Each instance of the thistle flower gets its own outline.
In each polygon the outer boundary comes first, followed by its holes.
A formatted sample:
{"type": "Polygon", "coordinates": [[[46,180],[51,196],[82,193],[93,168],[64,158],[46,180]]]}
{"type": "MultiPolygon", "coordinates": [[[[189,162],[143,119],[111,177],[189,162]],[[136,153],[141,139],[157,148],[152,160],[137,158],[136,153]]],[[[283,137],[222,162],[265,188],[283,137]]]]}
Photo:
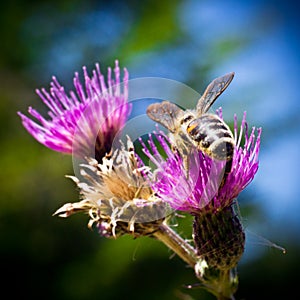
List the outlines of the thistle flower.
{"type": "Polygon", "coordinates": [[[78,185],[83,200],[79,202],[66,204],[54,213],[61,217],[67,217],[76,212],[87,212],[90,217],[89,228],[96,222],[100,235],[107,237],[118,236],[127,233],[136,236],[152,234],[157,230],[170,212],[168,205],[160,199],[155,196],[152,190],[149,186],[143,174],[147,172],[147,168],[138,166],[138,160],[135,155],[132,142],[128,139],[127,149],[123,146],[119,149],[115,150],[112,155],[108,155],[104,157],[102,162],[100,163],[94,159],[88,159],[88,163],[81,165],[81,174],[85,181],[80,181],[77,177],[69,176],[78,185]]]}
{"type": "Polygon", "coordinates": [[[35,91],[49,109],[48,113],[50,120],[45,119],[41,114],[31,107],[27,110],[36,122],[19,112],[18,112],[24,126],[31,135],[39,142],[49,148],[56,151],[69,154],[74,154],[78,157],[82,158],[86,156],[95,157],[99,162],[111,149],[112,143],[118,132],[124,125],[132,107],[127,103],[128,95],[128,72],[124,68],[123,91],[121,91],[120,69],[117,60],[115,63],[114,80],[112,76],[112,70],[108,67],[108,76],[106,84],[103,74],[101,74],[99,64],[96,64],[96,69],[92,71],[92,78],[88,74],[87,69],[83,66],[84,84],[81,83],[78,73],[75,73],[74,82],[75,91],[71,91],[68,95],[54,76],[50,85],[50,93],[43,89],[35,91]]]}
{"type": "MultiPolygon", "coordinates": [[[[231,171],[228,175],[224,184],[220,188],[220,183],[224,170],[225,162],[214,160],[195,149],[191,149],[189,169],[187,171],[182,157],[176,152],[172,151],[170,144],[171,142],[162,132],[154,134],[160,145],[168,159],[163,158],[154,142],[153,136],[151,134],[148,141],[149,147],[141,141],[145,153],[157,168],[152,175],[152,188],[159,197],[170,205],[173,209],[192,213],[196,213],[207,211],[217,211],[232,204],[239,194],[253,179],[258,169],[258,157],[260,145],[261,128],[257,129],[254,127],[249,135],[246,119],[246,113],[244,113],[240,127],[240,131],[238,134],[238,124],[236,114],[234,117],[234,136],[236,144],[234,152],[231,171]],[[241,144],[244,137],[244,145],[241,144]]],[[[218,112],[221,118],[223,113],[220,109],[218,112]]]]}
{"type": "MultiPolygon", "coordinates": [[[[141,141],[144,153],[148,156],[150,160],[157,168],[153,173],[149,175],[152,182],[151,186],[156,195],[176,210],[188,212],[194,216],[193,235],[196,250],[202,265],[219,270],[230,270],[236,266],[244,250],[245,235],[240,221],[233,208],[234,201],[242,190],[251,182],[258,169],[258,157],[260,145],[261,129],[257,129],[257,137],[255,126],[249,135],[246,121],[246,113],[244,113],[239,132],[237,119],[234,115],[234,136],[236,145],[233,156],[232,168],[226,179],[225,183],[220,186],[220,182],[223,177],[225,162],[213,160],[196,149],[191,149],[189,167],[188,171],[183,159],[176,151],[174,152],[170,146],[171,141],[161,133],[154,135],[167,156],[165,160],[160,153],[151,134],[147,145],[141,141]],[[243,137],[244,141],[242,146],[243,137]]],[[[200,268],[198,276],[203,277],[204,270],[200,268]]],[[[222,119],[221,108],[218,113],[222,119]]]]}

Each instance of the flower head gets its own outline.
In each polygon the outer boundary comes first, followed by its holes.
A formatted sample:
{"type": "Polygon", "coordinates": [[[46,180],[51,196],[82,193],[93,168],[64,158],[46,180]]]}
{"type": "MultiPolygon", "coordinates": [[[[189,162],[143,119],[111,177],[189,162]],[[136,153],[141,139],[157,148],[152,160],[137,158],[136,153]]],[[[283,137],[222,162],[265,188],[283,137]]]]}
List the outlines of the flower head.
{"type": "Polygon", "coordinates": [[[108,78],[106,83],[103,75],[101,74],[99,64],[96,64],[96,69],[92,71],[92,77],[88,75],[87,69],[83,66],[84,84],[81,83],[78,73],[75,73],[74,82],[75,91],[71,91],[68,95],[54,76],[50,85],[50,93],[43,89],[37,91],[37,93],[49,110],[48,113],[50,120],[45,119],[41,114],[31,107],[28,110],[32,117],[36,119],[35,121],[18,112],[24,126],[33,137],[42,144],[51,149],[60,152],[70,154],[74,153],[77,157],[83,157],[87,156],[94,157],[99,161],[111,150],[112,143],[118,132],[124,125],[132,107],[127,103],[128,93],[128,72],[124,68],[123,91],[121,91],[120,69],[116,60],[113,79],[111,68],[108,69],[108,78]]]}
{"type": "MultiPolygon", "coordinates": [[[[245,236],[244,231],[239,219],[234,210],[233,205],[234,201],[242,190],[251,182],[258,169],[258,159],[261,130],[253,127],[249,135],[245,112],[239,129],[236,115],[234,119],[234,131],[235,145],[230,173],[226,174],[226,179],[223,183],[226,161],[214,160],[197,149],[191,147],[187,163],[182,155],[171,147],[172,141],[161,132],[149,136],[148,145],[141,140],[143,150],[156,169],[151,173],[147,174],[151,182],[151,186],[156,196],[169,204],[175,210],[186,211],[194,216],[193,229],[193,238],[196,250],[201,262],[207,267],[209,271],[200,268],[199,277],[204,278],[211,284],[210,271],[217,272],[226,272],[236,266],[244,250],[245,236]],[[160,154],[163,148],[164,155],[160,154]]],[[[221,108],[218,113],[222,119],[221,108]]]]}
{"type": "MultiPolygon", "coordinates": [[[[151,134],[148,142],[149,148],[143,142],[143,150],[157,168],[152,175],[152,188],[159,197],[170,205],[173,209],[195,213],[202,211],[212,210],[214,211],[219,210],[232,204],[234,200],[239,194],[252,180],[258,169],[258,157],[260,145],[261,128],[257,129],[254,127],[249,135],[246,119],[246,114],[245,112],[240,127],[240,131],[238,134],[238,124],[236,115],[234,118],[234,136],[236,144],[234,151],[231,170],[226,179],[225,183],[220,187],[220,183],[224,173],[225,162],[213,160],[196,149],[192,150],[189,156],[190,161],[188,171],[181,155],[171,150],[167,137],[163,136],[163,133],[154,134],[166,154],[167,159],[163,158],[153,140],[151,134]]],[[[222,111],[218,110],[219,116],[222,117],[222,111]]]]}
{"type": "Polygon", "coordinates": [[[136,236],[151,234],[156,231],[165,218],[171,212],[167,204],[153,194],[153,190],[149,187],[144,175],[148,170],[144,167],[139,167],[139,161],[135,154],[132,142],[128,140],[127,150],[123,145],[121,149],[115,150],[112,155],[108,155],[104,157],[102,162],[100,163],[94,159],[88,159],[88,163],[81,166],[81,175],[84,181],[80,181],[77,177],[69,176],[78,186],[83,200],[76,203],[68,203],[56,211],[55,215],[63,217],[67,217],[72,214],[80,211],[89,213],[90,219],[89,227],[95,222],[101,235],[106,237],[115,236],[126,233],[130,233],[136,236]]]}

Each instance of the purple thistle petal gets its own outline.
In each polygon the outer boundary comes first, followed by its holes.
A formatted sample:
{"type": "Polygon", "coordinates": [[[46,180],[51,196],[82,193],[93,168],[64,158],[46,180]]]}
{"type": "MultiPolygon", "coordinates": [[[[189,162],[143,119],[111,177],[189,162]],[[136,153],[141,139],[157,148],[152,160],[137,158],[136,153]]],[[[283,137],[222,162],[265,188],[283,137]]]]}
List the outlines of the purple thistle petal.
{"type": "MultiPolygon", "coordinates": [[[[156,133],[149,135],[148,144],[141,142],[144,152],[156,166],[158,168],[151,174],[147,174],[150,178],[152,188],[159,197],[164,201],[170,204],[173,209],[195,213],[204,210],[217,210],[230,205],[239,194],[253,179],[258,169],[258,157],[260,145],[261,128],[257,129],[254,126],[250,134],[248,132],[248,126],[246,120],[246,113],[244,113],[239,130],[236,114],[234,117],[234,137],[236,142],[236,146],[234,152],[231,172],[228,175],[225,184],[220,188],[220,180],[223,176],[225,161],[216,161],[196,150],[191,152],[190,157],[190,166],[187,174],[183,160],[178,154],[173,152],[168,144],[170,142],[163,132],[156,133]],[[153,141],[153,135],[154,135],[167,155],[167,159],[164,159],[159,152],[157,147],[153,141]],[[244,144],[241,143],[244,137],[244,144]]],[[[222,110],[218,109],[217,114],[222,118],[222,110]]]]}
{"type": "Polygon", "coordinates": [[[80,81],[79,74],[77,71],[73,80],[74,86],[74,91],[71,91],[67,94],[56,78],[53,76],[49,92],[43,88],[35,91],[49,110],[47,115],[51,118],[47,121],[40,113],[30,107],[27,112],[37,121],[32,120],[18,111],[24,126],[33,137],[42,144],[53,150],[69,154],[73,153],[77,156],[82,157],[95,155],[98,160],[101,160],[104,155],[109,152],[112,145],[113,140],[124,125],[131,111],[131,105],[127,102],[128,98],[128,72],[124,68],[124,73],[123,82],[121,82],[118,61],[115,64],[114,75],[115,79],[112,78],[112,72],[109,67],[108,72],[107,84],[106,85],[104,77],[101,73],[99,64],[96,64],[96,69],[92,71],[92,77],[89,76],[86,67],[83,67],[84,83],[80,81]],[[122,92],[120,85],[123,85],[122,92]]]}

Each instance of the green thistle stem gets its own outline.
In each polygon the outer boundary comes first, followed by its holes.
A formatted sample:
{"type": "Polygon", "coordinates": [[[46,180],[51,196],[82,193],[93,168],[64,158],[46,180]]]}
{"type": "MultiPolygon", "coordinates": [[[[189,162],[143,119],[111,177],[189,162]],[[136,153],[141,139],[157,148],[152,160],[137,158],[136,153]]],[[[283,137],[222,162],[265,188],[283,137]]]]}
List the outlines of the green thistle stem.
{"type": "MultiPolygon", "coordinates": [[[[217,268],[210,268],[209,266],[201,277],[196,271],[197,278],[202,282],[204,288],[211,293],[216,296],[217,300],[233,300],[235,299],[233,295],[237,288],[238,280],[234,270],[226,269],[228,270],[221,270],[217,268]]],[[[170,228],[167,224],[164,223],[159,226],[159,230],[154,233],[153,232],[153,236],[162,242],[170,249],[175,252],[178,256],[190,266],[195,269],[197,265],[203,261],[197,254],[195,249],[185,240],[180,237],[177,233],[170,228]]]]}
{"type": "MultiPolygon", "coordinates": [[[[238,280],[237,275],[233,271],[235,270],[218,270],[218,275],[215,279],[214,276],[206,279],[208,279],[205,284],[208,291],[215,295],[218,300],[235,300],[234,296],[233,296],[237,289],[238,284],[238,280]]],[[[210,276],[210,271],[213,273],[217,270],[210,270],[209,270],[207,275],[210,276]]]]}
{"type": "Polygon", "coordinates": [[[166,224],[163,223],[163,224],[159,226],[159,230],[157,231],[152,235],[162,242],[169,248],[173,251],[184,261],[193,268],[194,268],[199,258],[198,258],[196,254],[196,250],[185,240],[183,239],[174,231],[166,224]]]}

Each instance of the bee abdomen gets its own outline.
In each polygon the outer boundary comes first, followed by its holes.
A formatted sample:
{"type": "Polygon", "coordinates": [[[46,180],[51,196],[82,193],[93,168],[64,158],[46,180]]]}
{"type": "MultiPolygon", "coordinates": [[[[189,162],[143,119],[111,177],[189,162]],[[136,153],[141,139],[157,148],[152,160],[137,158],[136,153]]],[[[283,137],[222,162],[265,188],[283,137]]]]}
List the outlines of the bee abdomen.
{"type": "Polygon", "coordinates": [[[229,128],[218,116],[210,114],[205,114],[194,120],[189,123],[187,127],[187,132],[192,140],[193,140],[202,151],[213,158],[220,160],[228,160],[232,157],[234,149],[234,141],[232,133],[229,128]]]}
{"type": "Polygon", "coordinates": [[[232,158],[234,150],[234,144],[232,139],[227,137],[220,138],[222,139],[217,140],[211,144],[210,149],[211,155],[214,159],[221,160],[228,160],[232,158]]]}

